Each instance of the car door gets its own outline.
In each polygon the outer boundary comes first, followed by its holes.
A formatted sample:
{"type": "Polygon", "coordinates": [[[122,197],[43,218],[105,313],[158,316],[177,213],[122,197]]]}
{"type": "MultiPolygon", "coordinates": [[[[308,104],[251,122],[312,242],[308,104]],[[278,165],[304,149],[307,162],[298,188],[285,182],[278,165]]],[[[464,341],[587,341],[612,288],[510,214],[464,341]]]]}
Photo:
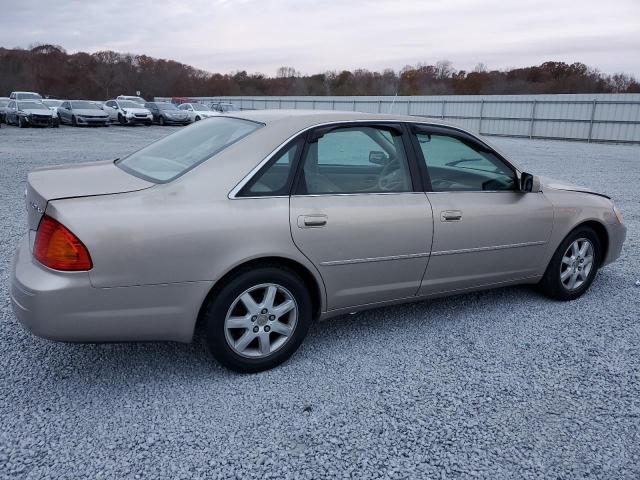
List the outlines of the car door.
{"type": "Polygon", "coordinates": [[[14,123],[16,122],[16,102],[14,101],[10,101],[7,107],[5,120],[7,124],[14,123]]]}
{"type": "Polygon", "coordinates": [[[69,122],[71,116],[69,110],[70,106],[69,102],[66,101],[62,103],[58,109],[58,115],[63,122],[69,122]]]}
{"type": "Polygon", "coordinates": [[[105,103],[105,112],[108,114],[111,121],[116,121],[118,116],[117,105],[115,101],[111,100],[105,103]]]}
{"type": "Polygon", "coordinates": [[[427,198],[418,186],[417,170],[410,155],[407,133],[401,124],[351,124],[347,123],[318,128],[309,133],[290,201],[290,225],[294,243],[317,267],[325,283],[328,309],[332,310],[410,297],[416,294],[426,267],[431,246],[433,222],[431,207],[427,198]]]}
{"type": "Polygon", "coordinates": [[[551,232],[553,221],[553,207],[543,194],[519,191],[518,172],[507,161],[485,144],[470,135],[452,128],[413,125],[412,140],[434,215],[434,235],[430,261],[421,285],[419,295],[426,295],[506,282],[534,277],[541,272],[541,263],[551,232]]]}

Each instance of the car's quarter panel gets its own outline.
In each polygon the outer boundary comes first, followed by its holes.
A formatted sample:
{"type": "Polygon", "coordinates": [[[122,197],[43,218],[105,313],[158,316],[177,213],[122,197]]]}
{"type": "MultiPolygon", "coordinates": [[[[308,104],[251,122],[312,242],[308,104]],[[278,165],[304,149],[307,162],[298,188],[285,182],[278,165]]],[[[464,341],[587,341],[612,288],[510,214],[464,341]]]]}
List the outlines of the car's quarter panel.
{"type": "Polygon", "coordinates": [[[290,217],[291,231],[296,245],[318,268],[326,285],[328,308],[334,309],[380,302],[407,297],[415,295],[426,267],[431,246],[433,223],[431,207],[424,193],[408,193],[292,196],[290,217]],[[314,217],[327,223],[313,227],[314,217]]]}
{"type": "Polygon", "coordinates": [[[186,342],[191,340],[195,321],[200,307],[210,288],[210,282],[193,282],[112,288],[94,288],[91,284],[88,272],[60,272],[51,270],[41,265],[31,256],[27,237],[21,243],[14,260],[10,296],[16,316],[25,327],[36,335],[53,340],[76,341],[143,341],[170,340],[186,342]]]}
{"type": "Polygon", "coordinates": [[[434,238],[430,261],[418,295],[428,295],[532,277],[538,275],[551,234],[553,222],[553,205],[540,193],[527,193],[512,191],[495,192],[449,192],[427,193],[434,211],[434,238]]]}

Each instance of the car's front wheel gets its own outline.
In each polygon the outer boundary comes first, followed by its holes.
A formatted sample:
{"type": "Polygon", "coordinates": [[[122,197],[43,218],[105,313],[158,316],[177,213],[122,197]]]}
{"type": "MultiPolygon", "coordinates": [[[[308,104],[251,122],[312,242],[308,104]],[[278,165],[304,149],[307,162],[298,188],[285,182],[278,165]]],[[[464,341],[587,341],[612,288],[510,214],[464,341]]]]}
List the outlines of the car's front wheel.
{"type": "Polygon", "coordinates": [[[214,293],[204,312],[207,339],[211,353],[221,364],[233,370],[241,372],[258,372],[272,368],[286,361],[297,349],[305,337],[311,322],[312,314],[311,299],[302,279],[292,270],[276,265],[270,265],[259,268],[243,271],[231,277],[220,290],[214,293]]]}
{"type": "Polygon", "coordinates": [[[598,236],[594,230],[587,226],[582,226],[573,230],[563,241],[555,252],[539,285],[543,293],[556,300],[566,301],[578,298],[588,289],[595,277],[602,258],[601,244],[598,236]]]}

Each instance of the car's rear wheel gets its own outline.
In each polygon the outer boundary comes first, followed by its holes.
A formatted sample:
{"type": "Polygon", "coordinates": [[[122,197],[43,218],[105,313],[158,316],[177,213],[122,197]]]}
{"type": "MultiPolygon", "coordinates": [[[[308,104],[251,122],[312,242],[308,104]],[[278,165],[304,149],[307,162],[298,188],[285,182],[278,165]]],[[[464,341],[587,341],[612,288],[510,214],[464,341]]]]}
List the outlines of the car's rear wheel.
{"type": "Polygon", "coordinates": [[[257,372],[272,368],[286,361],[297,349],[306,335],[311,322],[312,314],[311,299],[302,279],[293,271],[276,265],[271,265],[241,272],[229,279],[219,291],[215,292],[204,312],[208,344],[212,355],[223,365],[233,370],[241,372],[257,372]]]}
{"type": "Polygon", "coordinates": [[[589,288],[595,277],[602,258],[601,244],[598,236],[594,230],[586,225],[575,229],[566,237],[555,252],[539,285],[544,294],[552,298],[563,301],[573,300],[581,296],[589,288]]]}

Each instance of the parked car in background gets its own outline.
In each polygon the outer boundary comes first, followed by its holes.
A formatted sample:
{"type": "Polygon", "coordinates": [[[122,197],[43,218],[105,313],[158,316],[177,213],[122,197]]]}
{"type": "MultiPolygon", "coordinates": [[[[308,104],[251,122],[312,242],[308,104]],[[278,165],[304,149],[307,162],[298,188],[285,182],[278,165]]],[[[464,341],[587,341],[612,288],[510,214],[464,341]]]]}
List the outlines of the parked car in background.
{"type": "Polygon", "coordinates": [[[7,124],[14,124],[21,128],[33,126],[52,127],[59,127],[59,120],[56,114],[49,109],[41,100],[11,100],[8,106],[7,116],[6,120],[7,124]]]}
{"type": "Polygon", "coordinates": [[[62,103],[57,112],[61,123],[70,124],[74,126],[88,125],[101,126],[108,126],[110,119],[109,115],[94,103],[90,101],[80,100],[67,100],[62,103]]]}
{"type": "Polygon", "coordinates": [[[116,97],[116,100],[128,100],[137,103],[141,106],[145,106],[143,105],[148,102],[143,98],[139,96],[134,96],[120,95],[116,97]]]}
{"type": "Polygon", "coordinates": [[[11,101],[10,98],[6,97],[0,97],[0,123],[1,123],[6,121],[6,114],[8,106],[11,101]]]}
{"type": "Polygon", "coordinates": [[[57,115],[58,113],[58,108],[63,102],[63,100],[55,99],[45,99],[41,101],[53,112],[57,115]]]}
{"type": "Polygon", "coordinates": [[[118,122],[122,125],[132,125],[138,123],[142,123],[146,125],[151,125],[153,122],[153,115],[148,109],[136,102],[129,100],[119,100],[109,100],[105,102],[103,109],[109,116],[112,122],[118,122]]]}
{"type": "Polygon", "coordinates": [[[186,125],[191,123],[190,116],[186,111],[180,110],[177,106],[172,103],[166,102],[147,102],[144,106],[152,112],[154,122],[163,125],[186,125]]]}
{"type": "Polygon", "coordinates": [[[184,103],[179,106],[179,109],[188,112],[191,122],[199,121],[199,120],[216,116],[220,115],[220,113],[211,110],[211,108],[203,104],[198,103],[194,102],[195,103],[184,103]]]}
{"type": "Polygon", "coordinates": [[[212,355],[229,368],[249,373],[280,365],[297,350],[313,321],[369,308],[518,284],[536,285],[550,298],[569,302],[586,293],[600,268],[618,259],[627,232],[619,210],[607,195],[559,181],[542,178],[523,171],[480,138],[457,127],[416,117],[343,112],[266,111],[218,116],[170,135],[121,159],[33,171],[27,177],[28,234],[21,243],[14,259],[10,294],[15,315],[33,334],[57,340],[94,342],[172,340],[191,341],[197,321],[202,324],[212,355]]]}
{"type": "Polygon", "coordinates": [[[240,111],[240,109],[236,107],[233,103],[227,102],[215,102],[209,105],[211,109],[220,113],[224,113],[240,111]]]}
{"type": "Polygon", "coordinates": [[[42,100],[42,96],[39,93],[33,92],[14,91],[13,93],[12,91],[9,98],[13,100],[42,100]]]}

